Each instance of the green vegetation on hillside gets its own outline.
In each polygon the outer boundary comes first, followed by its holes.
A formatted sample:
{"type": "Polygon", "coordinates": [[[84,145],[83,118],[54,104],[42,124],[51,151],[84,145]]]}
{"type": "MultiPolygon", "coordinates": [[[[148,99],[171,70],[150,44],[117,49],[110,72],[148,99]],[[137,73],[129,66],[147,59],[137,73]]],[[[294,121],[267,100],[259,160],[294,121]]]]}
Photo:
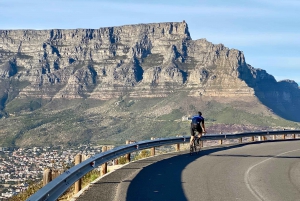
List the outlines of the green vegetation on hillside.
{"type": "Polygon", "coordinates": [[[198,109],[202,111],[206,121],[207,130],[213,132],[224,132],[231,127],[230,133],[234,128],[239,132],[256,129],[270,129],[291,128],[300,129],[299,123],[288,121],[266,111],[251,109],[252,106],[247,103],[238,102],[222,103],[215,100],[191,97],[187,96],[187,92],[181,92],[172,94],[164,98],[142,98],[136,99],[124,96],[117,99],[112,99],[108,101],[103,101],[88,99],[42,101],[38,99],[18,100],[16,99],[8,104],[6,109],[9,113],[9,117],[0,119],[0,126],[3,128],[0,134],[1,139],[0,146],[52,146],[62,144],[66,146],[73,146],[90,143],[99,145],[108,144],[120,145],[125,143],[126,140],[133,140],[137,141],[150,139],[152,137],[160,138],[171,137],[178,135],[190,135],[189,126],[189,121],[182,121],[182,116],[191,116],[197,113],[198,109]]]}
{"type": "Polygon", "coordinates": [[[226,107],[218,111],[211,111],[207,113],[208,119],[207,117],[208,122],[215,122],[225,124],[239,124],[248,125],[263,126],[284,127],[282,128],[289,127],[299,127],[299,123],[289,121],[281,118],[277,118],[265,116],[261,114],[255,114],[240,110],[236,109],[232,107],[226,107]]]}

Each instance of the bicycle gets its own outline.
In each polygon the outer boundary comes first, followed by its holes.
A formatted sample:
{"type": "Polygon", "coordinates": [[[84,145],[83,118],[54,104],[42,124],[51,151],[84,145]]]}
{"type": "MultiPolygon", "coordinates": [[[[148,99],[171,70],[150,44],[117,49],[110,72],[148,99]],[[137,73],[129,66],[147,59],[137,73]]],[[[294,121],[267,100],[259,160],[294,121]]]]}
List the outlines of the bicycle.
{"type": "Polygon", "coordinates": [[[194,137],[194,138],[192,142],[192,145],[190,145],[190,155],[193,155],[193,153],[197,154],[199,153],[201,149],[201,145],[200,140],[201,142],[201,137],[195,136],[194,137]]]}

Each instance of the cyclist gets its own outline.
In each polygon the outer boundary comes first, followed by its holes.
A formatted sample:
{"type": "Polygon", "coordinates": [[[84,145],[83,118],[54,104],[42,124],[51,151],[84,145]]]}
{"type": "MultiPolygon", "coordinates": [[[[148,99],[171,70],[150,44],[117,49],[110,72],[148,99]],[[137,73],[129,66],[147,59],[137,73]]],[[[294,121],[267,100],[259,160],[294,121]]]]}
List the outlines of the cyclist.
{"type": "Polygon", "coordinates": [[[201,134],[206,132],[205,128],[204,119],[202,116],[202,114],[199,110],[198,115],[193,116],[192,118],[191,125],[191,129],[190,127],[191,133],[190,144],[192,145],[193,140],[196,132],[198,132],[198,136],[199,138],[203,135],[201,134]]]}

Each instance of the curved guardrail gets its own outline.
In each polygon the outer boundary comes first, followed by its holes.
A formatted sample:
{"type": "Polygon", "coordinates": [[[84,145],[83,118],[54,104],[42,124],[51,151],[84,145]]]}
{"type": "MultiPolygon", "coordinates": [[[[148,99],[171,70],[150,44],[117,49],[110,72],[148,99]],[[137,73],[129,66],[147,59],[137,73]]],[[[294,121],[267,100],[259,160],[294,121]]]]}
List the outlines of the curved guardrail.
{"type": "MultiPolygon", "coordinates": [[[[127,145],[120,146],[108,151],[101,153],[97,154],[77,165],[69,169],[46,185],[26,200],[29,201],[51,201],[56,200],[69,188],[78,180],[86,174],[95,168],[107,162],[124,155],[140,150],[156,147],[173,144],[177,144],[189,142],[191,136],[183,136],[181,137],[167,138],[163,138],[154,140],[150,140],[142,141],[127,145]]],[[[300,134],[300,130],[284,130],[280,131],[270,131],[252,132],[232,134],[211,134],[202,136],[201,141],[209,140],[216,140],[235,139],[247,137],[261,136],[276,135],[300,134]]]]}

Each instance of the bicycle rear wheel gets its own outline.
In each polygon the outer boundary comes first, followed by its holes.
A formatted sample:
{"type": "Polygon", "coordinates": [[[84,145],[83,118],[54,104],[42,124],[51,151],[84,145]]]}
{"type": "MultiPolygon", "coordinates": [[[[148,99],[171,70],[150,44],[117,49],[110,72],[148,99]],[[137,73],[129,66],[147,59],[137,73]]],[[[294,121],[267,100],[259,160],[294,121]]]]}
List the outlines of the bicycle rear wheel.
{"type": "Polygon", "coordinates": [[[194,150],[193,146],[194,147],[195,146],[191,145],[190,146],[190,155],[192,155],[194,150]]]}
{"type": "Polygon", "coordinates": [[[193,145],[190,146],[190,155],[193,155],[193,153],[197,153],[195,154],[199,153],[197,152],[197,148],[194,142],[193,145]]]}
{"type": "Polygon", "coordinates": [[[197,139],[197,142],[195,142],[196,147],[195,145],[197,154],[201,151],[201,144],[202,144],[200,139],[197,139]]]}
{"type": "Polygon", "coordinates": [[[196,147],[195,145],[195,152],[198,154],[201,150],[201,145],[199,144],[198,143],[196,147]]]}

